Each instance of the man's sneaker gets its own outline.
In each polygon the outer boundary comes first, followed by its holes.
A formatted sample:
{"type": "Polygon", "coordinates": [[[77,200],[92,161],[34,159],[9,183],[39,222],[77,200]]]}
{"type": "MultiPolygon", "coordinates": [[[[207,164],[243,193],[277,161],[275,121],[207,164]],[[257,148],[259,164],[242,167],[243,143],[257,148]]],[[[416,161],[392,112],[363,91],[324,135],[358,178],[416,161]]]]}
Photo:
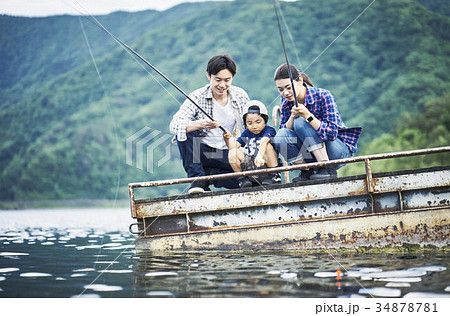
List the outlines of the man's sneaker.
{"type": "Polygon", "coordinates": [[[292,182],[296,183],[304,181],[307,181],[311,179],[311,178],[314,174],[314,170],[312,169],[305,169],[300,171],[299,176],[296,177],[292,179],[292,182]]]}
{"type": "Polygon", "coordinates": [[[261,185],[263,186],[267,185],[280,184],[282,180],[281,181],[281,177],[279,173],[268,173],[268,178],[262,181],[261,185]]]}
{"type": "Polygon", "coordinates": [[[310,177],[311,181],[312,180],[326,179],[337,178],[337,170],[331,167],[320,167],[317,172],[310,177]]]}
{"type": "Polygon", "coordinates": [[[249,178],[245,177],[239,177],[238,180],[240,189],[241,188],[245,188],[252,187],[253,185],[249,178]]]}
{"type": "Polygon", "coordinates": [[[198,181],[200,182],[195,182],[191,183],[190,187],[188,191],[189,194],[203,193],[206,191],[210,191],[209,188],[208,182],[206,181],[198,181]]]}

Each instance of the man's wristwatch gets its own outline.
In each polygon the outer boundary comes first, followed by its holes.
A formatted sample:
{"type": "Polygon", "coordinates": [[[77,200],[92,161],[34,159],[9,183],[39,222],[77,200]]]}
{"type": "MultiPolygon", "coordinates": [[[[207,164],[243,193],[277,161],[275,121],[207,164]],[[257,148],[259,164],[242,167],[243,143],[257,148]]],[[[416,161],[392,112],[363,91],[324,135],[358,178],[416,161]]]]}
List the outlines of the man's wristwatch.
{"type": "Polygon", "coordinates": [[[313,122],[314,116],[312,115],[310,116],[306,119],[306,120],[309,124],[312,120],[313,122]]]}

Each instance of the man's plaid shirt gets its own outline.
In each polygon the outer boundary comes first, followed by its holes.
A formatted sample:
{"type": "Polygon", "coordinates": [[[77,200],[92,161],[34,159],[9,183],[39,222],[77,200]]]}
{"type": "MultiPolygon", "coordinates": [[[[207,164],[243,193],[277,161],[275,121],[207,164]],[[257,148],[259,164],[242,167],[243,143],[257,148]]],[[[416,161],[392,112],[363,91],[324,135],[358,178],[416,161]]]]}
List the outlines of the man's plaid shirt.
{"type": "MultiPolygon", "coordinates": [[[[342,120],[338,111],[334,96],[327,90],[306,85],[305,107],[319,120],[322,122],[317,132],[321,139],[325,141],[330,140],[332,141],[338,138],[349,147],[350,151],[354,154],[357,150],[357,142],[362,131],[362,127],[347,128],[342,120]]],[[[294,104],[282,97],[280,119],[280,128],[285,128],[288,120],[291,114],[291,110],[294,104]]]]}
{"type": "MultiPolygon", "coordinates": [[[[186,128],[189,121],[195,121],[207,117],[188,99],[186,99],[178,111],[174,116],[170,124],[170,130],[176,137],[178,141],[184,141],[187,139],[186,134],[186,128]]],[[[234,135],[240,135],[243,130],[243,113],[245,104],[250,100],[246,92],[241,88],[234,86],[230,86],[229,90],[229,94],[236,119],[236,126],[233,132],[234,135]]],[[[213,115],[213,96],[210,84],[209,84],[192,92],[189,97],[208,114],[220,123],[220,118],[214,118],[213,115]]],[[[202,134],[206,134],[206,130],[202,130],[202,134]]]]}

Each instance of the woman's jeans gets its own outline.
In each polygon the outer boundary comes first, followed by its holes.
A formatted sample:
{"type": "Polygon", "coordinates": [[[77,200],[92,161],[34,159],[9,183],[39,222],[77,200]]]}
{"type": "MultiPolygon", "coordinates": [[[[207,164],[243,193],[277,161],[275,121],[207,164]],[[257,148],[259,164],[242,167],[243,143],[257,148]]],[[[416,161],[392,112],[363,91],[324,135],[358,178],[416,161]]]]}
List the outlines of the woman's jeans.
{"type": "MultiPolygon", "coordinates": [[[[213,148],[201,142],[202,137],[198,136],[198,131],[187,133],[187,140],[181,142],[177,140],[177,143],[184,167],[188,177],[195,177],[218,174],[228,173],[232,173],[234,172],[228,160],[228,150],[222,150],[213,148]]],[[[231,178],[225,179],[211,181],[216,188],[223,187],[230,189],[239,188],[238,180],[235,178],[231,178]]]]}
{"type": "MultiPolygon", "coordinates": [[[[301,117],[299,117],[294,120],[293,130],[285,128],[280,129],[274,138],[275,148],[289,164],[302,159],[307,163],[317,162],[312,152],[321,148],[325,144],[327,153],[330,160],[349,158],[351,154],[349,149],[341,140],[337,138],[333,141],[328,140],[324,141],[319,137],[315,129],[301,117]]],[[[341,164],[333,167],[337,169],[345,165],[341,164]]]]}

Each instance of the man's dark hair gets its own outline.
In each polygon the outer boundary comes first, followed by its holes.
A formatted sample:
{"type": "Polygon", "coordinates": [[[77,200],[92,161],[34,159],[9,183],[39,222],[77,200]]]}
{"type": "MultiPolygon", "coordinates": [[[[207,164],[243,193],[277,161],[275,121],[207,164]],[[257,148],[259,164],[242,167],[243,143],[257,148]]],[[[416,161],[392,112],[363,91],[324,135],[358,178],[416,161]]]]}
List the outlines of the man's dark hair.
{"type": "Polygon", "coordinates": [[[219,72],[224,69],[228,69],[234,77],[236,73],[236,68],[237,68],[235,63],[229,55],[225,54],[223,55],[217,55],[211,58],[208,63],[207,68],[207,73],[210,75],[215,75],[219,72]]]}

